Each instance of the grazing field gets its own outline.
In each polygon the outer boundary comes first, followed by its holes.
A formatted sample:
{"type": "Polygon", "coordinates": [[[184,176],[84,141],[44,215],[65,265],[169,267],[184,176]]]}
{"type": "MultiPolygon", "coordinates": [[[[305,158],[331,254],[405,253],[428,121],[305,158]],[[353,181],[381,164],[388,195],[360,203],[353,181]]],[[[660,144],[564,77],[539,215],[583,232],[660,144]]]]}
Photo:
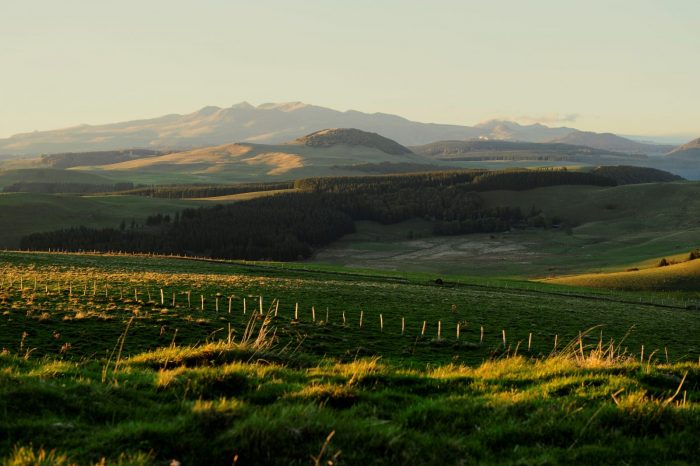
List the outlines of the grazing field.
{"type": "Polygon", "coordinates": [[[515,229],[504,233],[433,237],[430,223],[423,220],[414,220],[392,225],[383,225],[371,222],[357,222],[357,231],[322,249],[312,258],[312,262],[358,267],[432,272],[490,276],[541,277],[600,271],[619,271],[642,265],[651,257],[661,257],[685,253],[700,246],[700,209],[700,184],[696,182],[673,182],[605,187],[583,186],[558,186],[521,191],[493,191],[480,193],[488,207],[507,206],[518,207],[526,212],[534,206],[551,218],[556,217],[562,220],[561,227],[542,230],[515,229]]]}
{"type": "MultiPolygon", "coordinates": [[[[592,274],[585,274],[561,277],[546,280],[546,282],[578,286],[634,290],[683,290],[696,291],[700,290],[700,260],[695,260],[643,269],[633,268],[623,272],[619,272],[592,274]]],[[[656,262],[660,262],[666,259],[661,259],[656,262]]]]}
{"type": "Polygon", "coordinates": [[[81,183],[103,185],[109,185],[114,183],[113,179],[94,174],[67,170],[47,168],[34,168],[30,169],[20,169],[0,170],[0,189],[9,185],[20,182],[44,182],[67,183],[81,183]]]}
{"type": "Polygon", "coordinates": [[[10,464],[34,464],[42,454],[48,464],[95,464],[105,457],[110,464],[164,464],[175,458],[185,464],[415,464],[621,463],[692,461],[700,451],[696,439],[700,431],[700,346],[698,312],[686,308],[700,299],[698,292],[607,292],[509,280],[443,276],[438,284],[435,275],[360,271],[302,264],[240,263],[137,256],[80,255],[0,252],[0,456],[10,464]]]}
{"type": "Polygon", "coordinates": [[[295,189],[291,188],[289,189],[285,189],[262,191],[256,191],[234,194],[201,198],[195,198],[195,200],[199,200],[211,202],[234,201],[243,201],[260,198],[261,197],[271,196],[279,194],[286,194],[296,192],[298,191],[295,189]]]}
{"type": "Polygon", "coordinates": [[[31,233],[82,225],[109,227],[118,227],[122,220],[129,221],[133,219],[141,223],[150,215],[159,213],[172,214],[183,209],[205,204],[201,201],[153,198],[137,196],[85,196],[18,193],[0,193],[0,222],[3,226],[0,230],[0,248],[18,248],[20,237],[31,233]]]}

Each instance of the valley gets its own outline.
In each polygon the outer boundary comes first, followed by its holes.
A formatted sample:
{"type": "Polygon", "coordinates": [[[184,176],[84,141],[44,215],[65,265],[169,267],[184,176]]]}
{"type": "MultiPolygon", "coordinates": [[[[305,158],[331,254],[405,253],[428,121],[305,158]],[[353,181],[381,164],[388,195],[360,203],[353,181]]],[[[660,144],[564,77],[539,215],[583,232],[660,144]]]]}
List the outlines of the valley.
{"type": "Polygon", "coordinates": [[[644,147],[612,136],[599,139],[630,152],[573,144],[599,136],[541,127],[515,127],[502,122],[481,127],[502,136],[516,130],[540,142],[501,140],[450,140],[409,147],[375,133],[352,129],[325,129],[279,143],[241,142],[184,149],[114,150],[54,154],[8,160],[0,178],[0,380],[0,457],[8,464],[232,464],[330,464],[431,464],[460,463],[498,464],[642,461],[653,454],[662,460],[692,462],[698,433],[700,266],[700,183],[691,145],[664,157],[633,152],[644,147]]]}

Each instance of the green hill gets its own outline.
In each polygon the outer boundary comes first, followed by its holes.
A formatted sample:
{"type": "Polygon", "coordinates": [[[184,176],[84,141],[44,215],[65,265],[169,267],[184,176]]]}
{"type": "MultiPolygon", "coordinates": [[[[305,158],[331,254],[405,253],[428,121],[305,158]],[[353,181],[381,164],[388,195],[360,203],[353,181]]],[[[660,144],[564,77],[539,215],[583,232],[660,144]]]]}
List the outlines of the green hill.
{"type": "Polygon", "coordinates": [[[198,205],[198,201],[153,198],[138,196],[91,196],[87,197],[21,193],[2,193],[0,197],[0,224],[12,227],[0,228],[0,248],[15,248],[19,246],[19,241],[22,236],[35,232],[46,231],[80,225],[87,225],[105,227],[117,227],[122,220],[134,219],[142,223],[149,215],[160,213],[173,213],[182,209],[198,205]]]}
{"type": "Polygon", "coordinates": [[[270,263],[243,264],[132,256],[0,253],[0,298],[5,305],[0,317],[0,433],[0,462],[12,465],[131,464],[146,466],[178,463],[215,465],[396,464],[411,466],[458,464],[692,464],[697,458],[700,429],[697,311],[681,308],[679,300],[656,294],[580,290],[514,281],[486,281],[457,276],[438,286],[430,275],[384,274],[305,267],[290,268],[270,263]]]}
{"type": "Polygon", "coordinates": [[[0,188],[13,184],[26,182],[29,183],[50,182],[57,183],[73,183],[99,185],[112,185],[116,182],[110,178],[96,174],[85,172],[48,168],[32,168],[28,169],[0,170],[0,188]]]}
{"type": "Polygon", "coordinates": [[[63,169],[77,166],[94,165],[104,165],[153,156],[161,155],[163,152],[144,149],[129,149],[127,150],[105,151],[59,153],[42,155],[40,159],[41,163],[50,167],[63,169]]]}
{"type": "Polygon", "coordinates": [[[295,140],[290,144],[300,144],[312,147],[331,147],[337,145],[356,146],[360,146],[377,149],[388,154],[395,155],[408,154],[413,151],[392,140],[377,134],[350,128],[335,128],[333,129],[327,129],[315,132],[295,140]]]}
{"type": "Polygon", "coordinates": [[[106,176],[128,180],[137,184],[253,182],[287,180],[308,176],[349,175],[357,174],[356,165],[375,164],[401,164],[436,165],[435,161],[412,153],[404,147],[378,135],[357,130],[327,130],[315,133],[287,144],[271,145],[244,143],[230,144],[132,160],[106,165],[78,167],[81,171],[96,173],[106,176]]]}
{"type": "Polygon", "coordinates": [[[417,219],[392,225],[369,222],[358,223],[356,232],[316,252],[311,261],[322,263],[389,270],[406,270],[431,271],[437,274],[460,273],[474,275],[542,277],[552,275],[619,270],[652,257],[668,256],[685,252],[700,245],[700,217],[694,213],[700,211],[700,182],[674,182],[626,185],[613,187],[579,186],[554,186],[522,191],[489,191],[477,193],[484,200],[484,208],[491,209],[507,206],[529,212],[533,209],[540,210],[544,220],[554,223],[545,229],[515,229],[507,231],[459,236],[433,236],[433,225],[426,219],[417,219]]]}
{"type": "Polygon", "coordinates": [[[646,156],[621,153],[587,147],[561,143],[538,143],[491,140],[470,140],[466,141],[441,141],[421,146],[411,147],[415,153],[439,160],[452,161],[538,161],[573,162],[591,164],[618,164],[645,161],[646,156]]]}
{"type": "Polygon", "coordinates": [[[663,170],[646,167],[622,166],[601,166],[595,168],[592,173],[614,180],[618,185],[662,182],[683,181],[682,177],[663,170]]]}
{"type": "MultiPolygon", "coordinates": [[[[696,259],[679,263],[675,263],[665,266],[658,266],[641,269],[633,267],[625,271],[604,273],[594,273],[557,277],[544,280],[549,283],[598,288],[633,290],[656,290],[679,291],[677,290],[697,291],[700,280],[700,260],[696,259]]],[[[661,259],[657,259],[658,264],[661,259]]]]}

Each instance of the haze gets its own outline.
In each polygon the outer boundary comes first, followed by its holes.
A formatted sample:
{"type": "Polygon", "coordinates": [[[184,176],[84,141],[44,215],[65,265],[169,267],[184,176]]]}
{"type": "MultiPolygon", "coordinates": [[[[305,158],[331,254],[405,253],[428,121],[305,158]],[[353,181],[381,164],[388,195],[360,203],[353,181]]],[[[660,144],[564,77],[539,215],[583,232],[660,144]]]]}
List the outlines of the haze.
{"type": "Polygon", "coordinates": [[[226,106],[236,102],[301,101],[334,108],[389,112],[420,121],[472,124],[491,118],[510,118],[526,123],[538,121],[548,125],[568,125],[587,130],[649,136],[670,136],[680,141],[697,137],[700,115],[695,96],[700,78],[700,28],[700,3],[693,1],[645,1],[529,2],[403,1],[305,2],[145,1],[100,2],[6,1],[0,5],[0,51],[4,61],[0,77],[0,136],[87,123],[95,124],[192,111],[207,104],[226,106]]]}

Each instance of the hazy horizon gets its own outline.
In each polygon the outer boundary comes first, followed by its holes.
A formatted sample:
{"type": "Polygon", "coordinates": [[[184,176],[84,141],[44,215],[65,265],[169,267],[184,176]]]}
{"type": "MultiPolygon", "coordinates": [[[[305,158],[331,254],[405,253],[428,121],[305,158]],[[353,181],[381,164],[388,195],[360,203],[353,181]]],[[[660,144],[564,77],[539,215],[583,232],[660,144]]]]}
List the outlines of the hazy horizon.
{"type": "Polygon", "coordinates": [[[612,133],[663,142],[681,143],[700,136],[700,111],[691,97],[700,78],[700,64],[695,58],[700,47],[700,31],[694,24],[700,16],[700,3],[683,0],[660,3],[651,1],[589,2],[574,6],[550,0],[524,3],[511,0],[494,5],[471,2],[439,2],[359,1],[349,5],[318,1],[294,2],[269,1],[247,4],[213,1],[196,2],[155,0],[145,4],[133,0],[112,4],[36,1],[0,5],[0,34],[6,71],[0,77],[3,96],[0,117],[0,138],[35,131],[151,118],[173,113],[190,113],[206,105],[226,107],[241,101],[258,103],[296,101],[335,109],[396,114],[415,121],[472,126],[485,120],[502,119],[612,133]]]}

